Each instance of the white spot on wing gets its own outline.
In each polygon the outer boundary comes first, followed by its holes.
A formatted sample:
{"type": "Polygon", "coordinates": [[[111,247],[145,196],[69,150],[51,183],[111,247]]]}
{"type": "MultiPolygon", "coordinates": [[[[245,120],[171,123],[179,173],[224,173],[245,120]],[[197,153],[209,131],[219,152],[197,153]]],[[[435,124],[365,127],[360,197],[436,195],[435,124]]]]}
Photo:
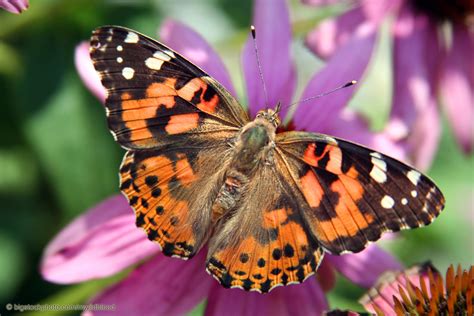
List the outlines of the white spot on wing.
{"type": "Polygon", "coordinates": [[[337,140],[332,137],[325,135],[324,138],[330,145],[336,145],[338,144],[337,140]]]}
{"type": "Polygon", "coordinates": [[[175,54],[171,51],[167,50],[164,52],[173,58],[176,58],[175,54]]]}
{"type": "Polygon", "coordinates": [[[412,197],[417,197],[417,191],[413,190],[411,192],[412,197]]]}
{"type": "Polygon", "coordinates": [[[376,182],[380,183],[384,183],[387,179],[386,173],[374,165],[370,173],[370,175],[376,182]]]}
{"type": "Polygon", "coordinates": [[[391,197],[387,195],[386,195],[382,198],[381,202],[381,206],[384,208],[389,209],[393,207],[395,203],[394,199],[391,197]]]}
{"type": "Polygon", "coordinates": [[[145,64],[148,68],[156,70],[160,70],[162,65],[163,65],[164,61],[160,59],[152,57],[145,59],[145,64]]]}
{"type": "Polygon", "coordinates": [[[123,47],[120,45],[119,45],[116,47],[117,51],[123,51],[123,47]]]}
{"type": "Polygon", "coordinates": [[[154,53],[153,56],[154,57],[161,60],[166,61],[170,61],[171,59],[171,57],[167,54],[170,53],[172,54],[172,52],[166,51],[166,53],[161,51],[158,51],[154,53]]]}
{"type": "Polygon", "coordinates": [[[402,198],[401,201],[402,205],[407,205],[408,201],[406,198],[402,198]]]}
{"type": "Polygon", "coordinates": [[[380,183],[384,183],[387,179],[386,170],[387,172],[387,167],[386,162],[381,159],[372,156],[371,161],[373,164],[372,171],[371,169],[370,175],[376,182],[380,183]]]}
{"type": "Polygon", "coordinates": [[[387,167],[386,162],[381,159],[376,158],[372,158],[371,160],[373,164],[380,168],[381,170],[386,171],[387,171],[387,167]]]}
{"type": "Polygon", "coordinates": [[[129,67],[124,67],[122,71],[122,74],[125,79],[129,80],[133,78],[134,74],[134,69],[129,67]]]}
{"type": "Polygon", "coordinates": [[[107,44],[105,44],[101,45],[98,49],[99,51],[104,52],[105,52],[107,48],[107,44]]]}
{"type": "Polygon", "coordinates": [[[379,159],[382,159],[382,155],[379,153],[377,152],[374,152],[370,153],[371,156],[379,159]]]}
{"type": "Polygon", "coordinates": [[[117,59],[116,59],[118,63],[122,63],[123,62],[123,58],[121,57],[117,57],[117,59]]]}
{"type": "MultiPolygon", "coordinates": [[[[429,212],[428,205],[426,202],[423,206],[422,211],[425,213],[431,214],[429,212]]],[[[431,215],[430,216],[431,218],[431,215]]]]}
{"type": "Polygon", "coordinates": [[[139,39],[138,35],[137,34],[133,32],[129,32],[127,35],[127,36],[124,41],[126,43],[138,43],[139,39]]]}
{"type": "Polygon", "coordinates": [[[417,185],[420,177],[421,175],[420,173],[414,170],[410,170],[407,174],[408,179],[415,185],[417,185]]]}

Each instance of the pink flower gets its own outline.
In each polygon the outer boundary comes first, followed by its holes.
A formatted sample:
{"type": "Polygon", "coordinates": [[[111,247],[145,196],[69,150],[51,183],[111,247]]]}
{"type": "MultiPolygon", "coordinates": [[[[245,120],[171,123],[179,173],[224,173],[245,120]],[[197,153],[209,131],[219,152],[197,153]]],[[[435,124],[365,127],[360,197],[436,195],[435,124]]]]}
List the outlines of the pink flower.
{"type": "MultiPolygon", "coordinates": [[[[207,297],[206,315],[219,315],[224,313],[245,314],[321,314],[328,306],[324,292],[334,285],[334,270],[338,270],[354,282],[365,287],[371,286],[380,274],[389,269],[400,269],[400,264],[392,257],[372,244],[362,253],[340,256],[326,255],[315,279],[311,278],[301,285],[277,288],[267,295],[245,292],[238,289],[225,289],[205,272],[205,250],[201,252],[188,262],[163,256],[156,245],[150,242],[142,231],[135,227],[135,215],[123,196],[114,196],[94,207],[71,223],[50,243],[45,251],[41,267],[42,274],[45,279],[58,283],[72,283],[110,276],[128,267],[136,265],[132,272],[123,280],[95,297],[93,303],[116,304],[116,313],[125,315],[184,314],[207,297]]],[[[271,6],[264,0],[256,0],[254,22],[256,27],[259,51],[270,104],[276,104],[278,100],[285,104],[291,103],[295,88],[296,71],[290,53],[291,33],[288,10],[284,0],[273,1],[271,6]]],[[[384,135],[375,135],[369,132],[364,121],[354,113],[343,109],[352,94],[351,88],[334,95],[326,100],[327,105],[318,108],[318,112],[306,113],[308,107],[298,107],[295,116],[304,114],[315,121],[320,114],[326,118],[319,129],[310,122],[303,126],[295,123],[295,127],[321,131],[352,139],[394,154],[403,155],[384,135]]],[[[184,25],[174,21],[166,21],[161,29],[161,40],[202,68],[221,83],[235,96],[235,91],[228,73],[218,55],[199,35],[184,25]]],[[[353,69],[336,62],[331,62],[309,82],[304,95],[314,95],[359,77],[361,69],[353,69]]],[[[250,112],[254,114],[265,105],[250,37],[243,52],[243,61],[250,112]]],[[[82,44],[76,49],[76,64],[80,75],[88,88],[103,102],[105,94],[88,57],[87,47],[82,44]]],[[[313,105],[318,106],[318,102],[314,100],[313,105]]]]}
{"type": "Polygon", "coordinates": [[[2,8],[10,12],[17,14],[19,14],[24,11],[29,7],[29,3],[28,0],[0,0],[0,8],[2,8]]]}
{"type": "MultiPolygon", "coordinates": [[[[411,160],[420,168],[425,169],[429,167],[438,146],[441,122],[436,98],[440,94],[445,111],[458,142],[465,152],[471,152],[474,144],[473,118],[474,114],[474,40],[473,24],[474,8],[472,1],[456,2],[461,5],[458,12],[454,4],[436,1],[432,2],[417,0],[359,0],[354,7],[338,17],[324,21],[307,36],[306,43],[311,50],[323,59],[333,60],[344,50],[352,54],[349,63],[356,64],[364,70],[368,65],[383,22],[394,16],[390,33],[393,50],[393,87],[392,110],[386,132],[390,136],[404,144],[411,154],[411,160]],[[449,37],[446,32],[442,32],[442,25],[447,20],[451,27],[449,37]]],[[[327,1],[302,1],[317,5],[330,3],[327,1]]]]}
{"type": "MultiPolygon", "coordinates": [[[[442,276],[429,262],[400,272],[388,272],[381,277],[377,286],[370,289],[360,301],[366,310],[372,314],[392,316],[415,315],[473,315],[474,309],[473,297],[474,285],[474,266],[471,265],[470,269],[462,270],[459,264],[456,270],[451,264],[446,273],[445,281],[442,276]]],[[[363,315],[356,312],[346,311],[333,311],[326,314],[331,316],[354,315],[363,315]]]]}
{"type": "Polygon", "coordinates": [[[405,270],[401,273],[395,274],[389,274],[387,278],[381,280],[380,284],[372,289],[360,300],[367,311],[381,315],[406,315],[415,311],[420,315],[473,315],[474,265],[466,270],[462,270],[459,264],[456,270],[456,272],[452,264],[446,272],[446,277],[443,283],[443,275],[439,272],[431,264],[428,263],[405,270]]]}

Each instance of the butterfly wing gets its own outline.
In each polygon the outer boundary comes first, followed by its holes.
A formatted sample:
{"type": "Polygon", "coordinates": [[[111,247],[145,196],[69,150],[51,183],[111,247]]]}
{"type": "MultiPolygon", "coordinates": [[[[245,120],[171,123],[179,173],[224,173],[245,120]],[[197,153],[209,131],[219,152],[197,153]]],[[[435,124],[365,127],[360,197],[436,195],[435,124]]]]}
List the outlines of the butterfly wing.
{"type": "Polygon", "coordinates": [[[102,83],[107,90],[106,107],[108,125],[116,140],[126,149],[140,149],[155,148],[182,140],[183,136],[188,137],[197,137],[221,131],[236,130],[249,120],[247,114],[234,98],[229,94],[225,88],[203,71],[169,48],[154,40],[129,29],[111,26],[95,29],[90,42],[90,54],[95,68],[100,75],[102,83]]]}
{"type": "Polygon", "coordinates": [[[166,255],[187,258],[193,256],[206,241],[210,230],[211,204],[222,184],[223,173],[229,160],[227,156],[231,149],[228,144],[242,125],[248,121],[247,114],[232,96],[217,82],[197,67],[175,52],[154,40],[126,28],[109,26],[96,29],[91,38],[90,56],[107,92],[106,107],[108,125],[116,140],[128,151],[124,158],[120,171],[121,190],[127,197],[136,214],[136,224],[145,230],[150,240],[158,241],[166,255]]]}
{"type": "Polygon", "coordinates": [[[211,207],[223,182],[224,175],[231,149],[223,144],[210,144],[206,146],[183,146],[169,149],[127,152],[120,170],[121,182],[121,189],[127,197],[136,214],[136,224],[145,230],[149,239],[159,243],[165,255],[186,258],[192,257],[202,246],[206,242],[211,230],[211,207]]]}
{"type": "Polygon", "coordinates": [[[323,251],[318,242],[303,218],[303,214],[309,210],[305,208],[304,196],[287,181],[289,175],[282,174],[279,170],[284,170],[282,166],[275,166],[284,163],[279,159],[275,159],[276,165],[268,165],[262,164],[245,189],[245,194],[239,201],[237,208],[229,211],[228,215],[216,226],[215,233],[209,243],[207,270],[225,287],[234,287],[266,293],[276,286],[302,282],[315,272],[323,256],[323,251]]]}
{"type": "Polygon", "coordinates": [[[430,224],[439,214],[443,208],[445,201],[441,192],[431,180],[416,170],[394,159],[359,145],[324,135],[301,132],[285,132],[277,135],[277,152],[285,160],[294,184],[303,194],[307,203],[312,209],[305,215],[312,230],[324,248],[331,253],[359,252],[365,248],[368,242],[378,240],[383,232],[414,228],[430,224]]]}

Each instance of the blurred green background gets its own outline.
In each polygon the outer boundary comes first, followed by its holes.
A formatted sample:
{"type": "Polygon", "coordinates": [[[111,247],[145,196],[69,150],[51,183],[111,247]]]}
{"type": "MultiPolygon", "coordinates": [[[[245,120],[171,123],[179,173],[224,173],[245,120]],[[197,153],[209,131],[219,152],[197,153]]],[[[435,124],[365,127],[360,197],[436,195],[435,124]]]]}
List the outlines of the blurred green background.
{"type": "MultiPolygon", "coordinates": [[[[19,303],[24,304],[49,303],[68,304],[85,302],[95,293],[120,277],[69,286],[60,286],[43,281],[38,271],[41,254],[46,244],[73,218],[103,199],[118,192],[118,168],[123,152],[114,142],[106,127],[104,111],[101,105],[83,86],[75,70],[73,60],[74,48],[81,41],[87,39],[94,28],[106,24],[115,24],[130,27],[155,38],[161,21],[168,17],[184,21],[204,36],[221,55],[230,71],[242,100],[244,95],[240,65],[240,53],[246,38],[252,15],[252,2],[248,0],[236,2],[229,0],[194,1],[73,0],[69,1],[51,0],[32,1],[28,10],[19,16],[0,11],[0,89],[1,93],[0,144],[0,314],[5,314],[5,303],[19,303]]],[[[399,238],[381,241],[380,245],[391,251],[406,265],[430,259],[443,272],[450,263],[460,263],[466,266],[474,262],[473,228],[474,218],[474,159],[461,154],[446,123],[438,154],[428,174],[439,184],[447,199],[446,209],[437,221],[429,227],[401,234],[399,238]]],[[[375,130],[382,127],[388,114],[391,94],[389,42],[382,37],[374,62],[351,105],[368,115],[375,130]]],[[[303,6],[297,1],[291,1],[291,16],[295,38],[293,51],[299,70],[298,92],[307,81],[323,64],[303,47],[303,36],[320,20],[336,13],[343,8],[319,10],[303,6]]],[[[329,295],[332,307],[357,307],[356,301],[364,291],[339,277],[337,286],[329,295]]],[[[198,315],[202,312],[202,305],[192,313],[198,315]]]]}

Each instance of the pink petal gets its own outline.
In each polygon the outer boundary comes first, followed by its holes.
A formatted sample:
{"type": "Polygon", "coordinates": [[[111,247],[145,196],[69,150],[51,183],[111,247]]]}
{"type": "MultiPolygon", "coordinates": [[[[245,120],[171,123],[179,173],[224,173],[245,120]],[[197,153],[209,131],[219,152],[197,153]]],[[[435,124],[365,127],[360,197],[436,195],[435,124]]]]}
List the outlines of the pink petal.
{"type": "MultiPolygon", "coordinates": [[[[288,9],[284,0],[276,0],[272,1],[262,0],[255,0],[253,23],[256,29],[256,36],[259,58],[261,63],[263,76],[268,95],[268,104],[266,104],[264,91],[257,66],[253,40],[250,35],[245,45],[242,58],[247,91],[249,108],[251,116],[255,116],[258,111],[267,107],[274,108],[279,101],[283,106],[290,104],[295,89],[296,79],[295,66],[291,58],[291,28],[288,9]]],[[[287,112],[288,108],[283,108],[280,117],[284,118],[287,112]]]]}
{"type": "Polygon", "coordinates": [[[0,8],[2,8],[10,12],[17,14],[21,13],[29,7],[29,1],[27,0],[0,0],[0,8]]]}
{"type": "Polygon", "coordinates": [[[322,22],[308,34],[305,40],[305,43],[308,48],[319,57],[325,59],[330,58],[337,49],[349,40],[357,27],[365,21],[365,16],[363,15],[363,11],[361,7],[357,7],[341,15],[331,19],[327,19],[322,22]]]}
{"type": "Polygon", "coordinates": [[[406,6],[401,11],[395,22],[393,29],[394,45],[393,63],[394,67],[394,87],[392,109],[388,125],[388,130],[392,130],[392,134],[396,134],[393,130],[398,130],[399,141],[406,143],[409,149],[412,162],[417,168],[424,169],[429,167],[437,148],[440,132],[440,123],[436,108],[435,89],[439,59],[441,55],[436,26],[425,15],[417,15],[406,6]]]}
{"type": "Polygon", "coordinates": [[[452,46],[447,56],[444,72],[442,75],[441,86],[445,109],[455,135],[460,145],[466,153],[472,152],[474,144],[474,132],[473,128],[474,112],[474,32],[470,32],[466,27],[459,25],[453,25],[453,41],[452,46]]]}
{"type": "Polygon", "coordinates": [[[101,82],[99,75],[96,71],[92,63],[89,52],[89,43],[85,41],[76,46],[75,53],[75,65],[80,77],[87,88],[104,104],[106,97],[106,91],[101,82]]]}
{"type": "Polygon", "coordinates": [[[311,277],[307,281],[302,284],[276,288],[269,293],[264,295],[253,292],[245,292],[239,289],[225,289],[219,286],[213,287],[209,296],[205,314],[206,316],[219,315],[309,315],[321,315],[323,311],[327,310],[328,306],[324,293],[319,286],[315,279],[311,277]]]}
{"type": "Polygon", "coordinates": [[[339,2],[343,2],[340,0],[302,0],[302,3],[309,5],[321,6],[326,5],[334,4],[339,2]]]}
{"type": "Polygon", "coordinates": [[[305,42],[308,48],[321,58],[326,59],[332,56],[334,52],[351,40],[353,36],[359,32],[364,32],[363,30],[370,27],[377,28],[383,20],[385,16],[399,6],[400,0],[391,1],[381,0],[367,0],[360,1],[360,5],[334,18],[327,19],[322,22],[312,31],[307,36],[305,42]]]}
{"type": "Polygon", "coordinates": [[[318,283],[323,291],[325,292],[329,292],[335,286],[336,282],[336,275],[334,267],[332,265],[329,260],[323,260],[317,270],[316,275],[318,283]]]}
{"type": "MultiPolygon", "coordinates": [[[[311,79],[303,93],[302,99],[314,96],[331,90],[352,80],[360,80],[370,60],[374,46],[375,40],[375,28],[371,24],[366,24],[364,28],[360,28],[348,42],[335,53],[322,70],[311,79]]],[[[335,113],[339,113],[343,107],[345,107],[355,91],[356,87],[349,87],[334,93],[328,96],[304,102],[299,104],[294,116],[294,123],[297,129],[303,129],[309,131],[319,132],[324,131],[331,125],[335,113]]]]}
{"type": "Polygon", "coordinates": [[[384,133],[375,133],[370,130],[368,125],[364,118],[359,115],[358,113],[346,108],[337,115],[334,115],[331,125],[327,127],[324,133],[354,142],[368,147],[400,160],[406,160],[406,152],[405,147],[395,141],[388,135],[384,133]]]}
{"type": "Polygon", "coordinates": [[[365,28],[370,27],[366,25],[372,24],[372,27],[378,27],[388,13],[392,11],[397,6],[399,1],[368,0],[362,1],[360,5],[334,18],[327,19],[322,22],[312,31],[307,36],[305,42],[308,48],[321,58],[326,59],[332,56],[334,52],[351,39],[357,32],[361,32],[365,28]]]}
{"type": "Polygon", "coordinates": [[[373,244],[367,247],[364,251],[356,254],[349,254],[340,256],[326,255],[326,260],[328,260],[334,265],[336,269],[354,283],[367,288],[373,286],[382,273],[391,270],[398,270],[402,269],[401,263],[388,253],[375,245],[373,244]]]}
{"type": "Polygon", "coordinates": [[[430,106],[420,113],[413,127],[412,133],[408,137],[405,142],[407,144],[409,155],[408,153],[409,159],[414,166],[423,171],[428,170],[434,158],[438,148],[441,135],[441,123],[438,110],[436,103],[432,100],[430,106]]]}
{"type": "Polygon", "coordinates": [[[436,26],[431,23],[426,16],[417,16],[405,6],[401,11],[395,22],[393,29],[394,43],[393,63],[394,71],[394,87],[391,120],[396,122],[400,126],[405,126],[405,131],[409,133],[418,116],[429,106],[434,97],[433,87],[435,83],[436,70],[440,55],[439,42],[438,42],[436,26]]]}
{"type": "MultiPolygon", "coordinates": [[[[126,279],[108,289],[92,300],[91,304],[114,304],[116,308],[112,314],[117,315],[184,315],[206,297],[215,280],[205,272],[205,251],[200,251],[196,256],[188,261],[166,257],[160,254],[133,271],[126,279]]],[[[96,311],[86,315],[112,315],[106,311],[102,312],[96,311]]]]}
{"type": "Polygon", "coordinates": [[[407,293],[407,280],[414,286],[420,288],[420,277],[423,279],[429,294],[430,290],[428,274],[428,269],[432,270],[434,274],[439,276],[439,272],[430,264],[428,263],[423,265],[414,267],[404,271],[403,272],[393,271],[388,272],[381,277],[378,284],[369,290],[367,294],[360,300],[360,302],[368,312],[376,313],[374,306],[375,304],[386,316],[395,316],[393,296],[394,296],[401,300],[401,297],[399,293],[399,286],[407,293]]]}
{"type": "Polygon", "coordinates": [[[158,252],[159,247],[148,240],[145,233],[136,227],[134,214],[127,201],[122,195],[116,195],[100,203],[76,219],[60,232],[49,244],[44,252],[41,264],[41,273],[45,279],[57,283],[72,283],[109,276],[114,274],[138,262],[142,259],[158,252]]]}
{"type": "Polygon", "coordinates": [[[236,94],[229,75],[225,66],[219,56],[207,42],[197,33],[192,29],[182,23],[172,20],[166,20],[162,25],[160,31],[160,37],[163,42],[201,68],[218,81],[236,97],[236,94]]]}

